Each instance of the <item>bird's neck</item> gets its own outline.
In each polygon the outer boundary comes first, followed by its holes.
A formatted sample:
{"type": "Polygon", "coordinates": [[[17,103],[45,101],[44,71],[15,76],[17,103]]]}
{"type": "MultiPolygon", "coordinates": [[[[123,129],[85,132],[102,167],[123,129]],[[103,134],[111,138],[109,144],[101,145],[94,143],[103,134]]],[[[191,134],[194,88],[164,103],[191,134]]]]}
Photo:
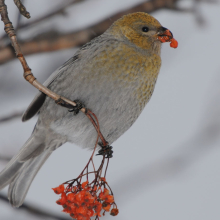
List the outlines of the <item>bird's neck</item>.
{"type": "Polygon", "coordinates": [[[155,54],[159,56],[161,55],[161,42],[157,41],[155,41],[152,45],[152,50],[153,54],[155,54]]]}
{"type": "Polygon", "coordinates": [[[142,38],[140,37],[138,38],[133,38],[128,41],[130,42],[132,46],[133,45],[140,51],[141,51],[145,54],[154,54],[160,56],[161,54],[161,43],[158,41],[151,41],[150,39],[146,39],[146,37],[142,38]]]}

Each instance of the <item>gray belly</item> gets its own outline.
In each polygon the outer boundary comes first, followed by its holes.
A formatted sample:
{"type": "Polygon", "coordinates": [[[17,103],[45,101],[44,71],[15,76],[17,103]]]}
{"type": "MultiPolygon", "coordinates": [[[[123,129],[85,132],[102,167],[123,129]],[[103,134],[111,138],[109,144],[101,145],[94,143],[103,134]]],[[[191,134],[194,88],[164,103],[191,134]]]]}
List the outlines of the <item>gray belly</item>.
{"type": "MultiPolygon", "coordinates": [[[[126,86],[119,81],[112,81],[106,80],[106,83],[98,83],[94,84],[90,81],[90,85],[86,84],[79,79],[75,79],[71,84],[64,87],[64,85],[60,85],[61,90],[56,92],[72,100],[78,99],[85,104],[85,106],[94,112],[99,120],[101,132],[105,138],[110,144],[118,138],[127,130],[128,130],[140,114],[142,110],[133,92],[136,87],[136,83],[134,82],[126,86]],[[67,92],[62,88],[67,88],[68,86],[67,92]]],[[[76,115],[67,111],[67,109],[57,105],[49,98],[47,98],[41,110],[39,118],[45,125],[47,127],[56,133],[60,134],[65,137],[67,141],[74,143],[85,148],[93,148],[97,137],[97,132],[88,118],[81,112],[76,115]]]]}

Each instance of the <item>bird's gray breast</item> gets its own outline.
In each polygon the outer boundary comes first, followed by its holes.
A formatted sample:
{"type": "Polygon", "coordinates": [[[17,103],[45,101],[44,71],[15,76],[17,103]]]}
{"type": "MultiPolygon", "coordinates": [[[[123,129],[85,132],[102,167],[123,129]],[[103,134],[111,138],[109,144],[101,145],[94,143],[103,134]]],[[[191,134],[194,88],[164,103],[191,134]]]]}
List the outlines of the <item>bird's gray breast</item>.
{"type": "MultiPolygon", "coordinates": [[[[99,121],[101,131],[106,139],[110,144],[123,134],[134,122],[140,114],[142,110],[139,105],[137,98],[134,92],[138,85],[139,84],[138,75],[141,70],[141,65],[136,62],[131,62],[132,59],[135,59],[135,56],[131,59],[129,54],[125,55],[122,49],[120,49],[120,45],[113,45],[109,44],[108,46],[112,50],[97,50],[93,53],[88,53],[87,57],[83,57],[73,65],[69,65],[64,69],[62,74],[48,87],[53,91],[63,96],[72,100],[79,100],[95,113],[99,121]],[[130,74],[128,76],[128,70],[130,74]]],[[[87,148],[93,148],[96,140],[97,134],[95,129],[87,117],[81,111],[77,116],[69,112],[65,108],[55,105],[51,99],[47,98],[41,110],[40,118],[48,122],[50,128],[56,133],[66,136],[67,140],[68,141],[87,148]]]]}

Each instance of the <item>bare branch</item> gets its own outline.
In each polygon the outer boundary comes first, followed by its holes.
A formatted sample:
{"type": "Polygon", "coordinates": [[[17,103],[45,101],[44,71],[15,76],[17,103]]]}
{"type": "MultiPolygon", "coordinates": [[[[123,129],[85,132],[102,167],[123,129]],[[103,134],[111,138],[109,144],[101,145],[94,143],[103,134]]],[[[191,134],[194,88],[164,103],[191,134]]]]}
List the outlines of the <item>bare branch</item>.
{"type": "Polygon", "coordinates": [[[25,17],[29,19],[31,17],[29,12],[27,11],[25,7],[21,2],[21,0],[14,0],[15,5],[17,6],[21,14],[25,17]]]}
{"type": "MultiPolygon", "coordinates": [[[[18,211],[20,211],[20,209],[22,209],[30,213],[31,214],[38,216],[44,219],[46,218],[50,218],[60,220],[69,220],[69,218],[62,217],[54,214],[52,213],[47,212],[26,203],[23,204],[23,205],[19,207],[18,211]]],[[[6,202],[8,205],[8,199],[6,195],[0,194],[0,201],[6,202]]]]}
{"type": "Polygon", "coordinates": [[[19,111],[21,112],[15,112],[9,115],[2,117],[0,117],[0,123],[9,121],[14,119],[19,118],[21,117],[24,111],[19,111]]]}
{"type": "MultiPolygon", "coordinates": [[[[17,22],[15,26],[16,31],[18,31],[22,17],[22,13],[21,15],[20,11],[18,11],[17,19],[16,23],[17,22]]],[[[2,39],[7,37],[6,33],[1,40],[0,38],[1,41],[2,39]]],[[[24,0],[23,1],[24,3],[24,0]]]]}
{"type": "MultiPolygon", "coordinates": [[[[18,21],[18,24],[15,29],[16,31],[17,32],[23,29],[28,28],[41,22],[54,16],[61,14],[61,15],[65,15],[65,9],[70,6],[79,2],[86,1],[84,0],[70,0],[69,2],[64,4],[64,3],[51,12],[36,19],[24,24],[20,24],[18,21]]],[[[5,40],[7,38],[7,34],[4,34],[0,39],[1,42],[5,40]]]]}
{"type": "Polygon", "coordinates": [[[39,19],[34,20],[20,26],[19,28],[20,30],[31,26],[34,25],[35,25],[43,21],[45,21],[45,20],[57,15],[64,15],[66,14],[65,11],[66,8],[72,5],[80,2],[84,1],[86,0],[73,0],[69,1],[70,2],[64,4],[64,3],[51,12],[43,16],[38,18],[39,19]]]}
{"type": "MultiPolygon", "coordinates": [[[[123,11],[112,16],[102,21],[97,24],[80,31],[67,33],[63,34],[52,30],[46,33],[39,35],[32,40],[28,40],[20,43],[23,53],[23,55],[28,55],[45,52],[60,50],[82,45],[84,44],[96,36],[102,34],[112,23],[123,15],[134,12],[139,11],[151,13],[160,9],[164,8],[173,10],[181,12],[188,12],[192,13],[195,12],[197,20],[200,24],[205,22],[201,15],[195,8],[195,5],[201,2],[214,3],[217,1],[215,0],[194,0],[195,4],[193,8],[186,9],[178,8],[176,3],[180,0],[151,0],[140,4],[132,8],[123,11]]],[[[33,24],[36,24],[43,20],[64,12],[64,9],[74,3],[76,3],[85,0],[76,0],[68,3],[55,10],[49,14],[42,17],[36,20],[23,25],[19,26],[19,30],[20,30],[33,24]]],[[[11,47],[11,44],[1,48],[0,53],[0,64],[8,62],[16,57],[14,52],[11,47]]]]}
{"type": "Polygon", "coordinates": [[[0,155],[0,161],[5,161],[6,162],[10,161],[12,157],[4,156],[0,155]]]}
{"type": "MultiPolygon", "coordinates": [[[[111,24],[122,16],[129,13],[140,11],[150,13],[163,8],[175,8],[177,0],[151,0],[140,4],[132,8],[123,11],[112,16],[111,15],[111,19],[108,18],[102,21],[97,24],[80,31],[68,33],[63,34],[58,32],[52,31],[39,36],[40,37],[35,37],[35,39],[20,43],[22,50],[24,55],[29,55],[31,54],[58,50],[65,49],[77,46],[81,46],[96,36],[102,34],[111,24]]],[[[7,62],[15,58],[15,55],[9,44],[7,47],[1,49],[0,54],[0,64],[7,62]]],[[[20,25],[19,29],[23,28],[20,25]]]]}

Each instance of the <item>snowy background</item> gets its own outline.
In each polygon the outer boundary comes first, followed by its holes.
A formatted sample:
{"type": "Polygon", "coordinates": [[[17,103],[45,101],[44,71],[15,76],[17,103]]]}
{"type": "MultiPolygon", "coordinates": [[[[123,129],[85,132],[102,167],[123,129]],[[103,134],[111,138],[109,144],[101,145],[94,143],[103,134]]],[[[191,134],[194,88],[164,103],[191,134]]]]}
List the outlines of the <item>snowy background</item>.
{"type": "MultiPolygon", "coordinates": [[[[110,161],[107,178],[113,190],[120,214],[115,217],[107,215],[101,219],[112,220],[148,219],[155,220],[209,220],[220,219],[220,123],[220,72],[219,53],[220,45],[219,41],[220,31],[219,25],[220,17],[220,7],[219,2],[213,3],[199,3],[197,9],[204,20],[204,24],[199,26],[195,13],[178,12],[164,9],[152,13],[164,26],[171,30],[179,43],[179,47],[175,50],[164,44],[162,50],[162,66],[153,97],[137,121],[128,132],[113,144],[114,150],[114,156],[110,161]]],[[[61,216],[68,217],[55,202],[58,197],[51,189],[63,182],[77,176],[89,158],[91,152],[79,148],[70,144],[66,144],[54,152],[39,172],[32,185],[26,198],[26,203],[61,216]]],[[[66,32],[70,29],[75,30],[94,24],[103,19],[143,1],[133,0],[89,0],[78,4],[67,10],[69,16],[53,18],[41,25],[41,31],[49,26],[66,32]]],[[[36,93],[36,89],[32,87],[22,77],[23,72],[19,60],[13,60],[0,66],[0,117],[26,108],[36,93]]],[[[16,153],[30,135],[36,122],[37,117],[23,124],[19,118],[5,123],[0,123],[0,155],[11,157],[16,153]]],[[[29,65],[40,82],[44,81],[53,71],[74,54],[76,48],[55,52],[26,56],[29,65]]],[[[11,208],[8,203],[0,201],[0,220],[10,220],[43,219],[25,211],[11,208]]],[[[61,3],[61,0],[31,0],[25,4],[33,19],[51,10],[61,3]]],[[[17,8],[13,5],[13,1],[6,1],[12,22],[16,22],[17,14],[17,8]]],[[[180,7],[189,8],[193,5],[191,1],[181,1],[180,7]]],[[[7,164],[0,160],[0,170],[7,164]]],[[[3,24],[0,22],[0,33],[3,34],[3,24]]],[[[6,196],[7,188],[0,192],[6,196]]],[[[26,34],[36,34],[38,29],[26,34]]],[[[29,22],[24,18],[21,22],[29,22]]],[[[22,34],[19,38],[26,38],[22,34]]],[[[101,158],[96,157],[97,162],[101,158]]]]}

